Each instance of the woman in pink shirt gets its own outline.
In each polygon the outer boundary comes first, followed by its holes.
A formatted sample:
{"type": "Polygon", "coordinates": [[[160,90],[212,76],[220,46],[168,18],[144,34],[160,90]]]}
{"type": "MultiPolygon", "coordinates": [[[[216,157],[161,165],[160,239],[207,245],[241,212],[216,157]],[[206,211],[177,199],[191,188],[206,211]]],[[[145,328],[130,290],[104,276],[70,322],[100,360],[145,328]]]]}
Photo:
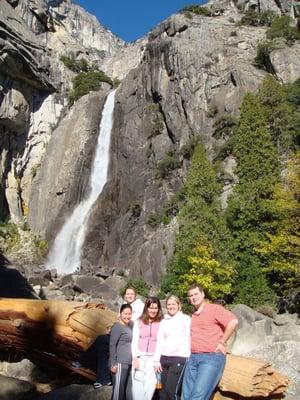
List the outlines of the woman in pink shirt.
{"type": "Polygon", "coordinates": [[[159,394],[159,400],[174,400],[180,397],[180,388],[185,364],[187,359],[190,355],[190,324],[191,320],[189,316],[182,313],[181,310],[181,303],[178,297],[173,295],[167,297],[166,303],[167,313],[161,323],[159,329],[157,340],[157,344],[154,356],[154,364],[156,372],[161,373],[162,383],[162,389],[159,394]]]}
{"type": "Polygon", "coordinates": [[[150,297],[146,300],[143,312],[140,318],[135,321],[133,329],[132,350],[132,355],[133,377],[132,388],[133,400],[151,400],[155,390],[156,380],[153,361],[153,356],[155,351],[157,339],[158,330],[160,322],[163,316],[161,305],[159,299],[155,297],[150,297]]]}

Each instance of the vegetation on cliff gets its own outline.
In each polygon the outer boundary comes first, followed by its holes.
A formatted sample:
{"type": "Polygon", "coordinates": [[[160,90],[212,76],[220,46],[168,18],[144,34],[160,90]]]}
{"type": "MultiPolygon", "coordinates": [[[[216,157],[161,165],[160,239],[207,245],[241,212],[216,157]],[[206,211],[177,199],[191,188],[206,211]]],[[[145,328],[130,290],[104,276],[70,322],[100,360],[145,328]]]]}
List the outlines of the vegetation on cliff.
{"type": "Polygon", "coordinates": [[[82,58],[77,60],[72,56],[61,56],[60,59],[63,64],[69,69],[78,74],[72,79],[73,87],[68,96],[69,100],[69,104],[71,105],[77,100],[84,95],[91,91],[100,90],[102,82],[105,82],[112,86],[116,86],[120,83],[117,81],[113,82],[105,73],[94,66],[89,65],[86,59],[82,58]]]}
{"type": "Polygon", "coordinates": [[[300,79],[289,85],[282,85],[271,76],[267,76],[261,86],[257,94],[247,94],[243,101],[239,120],[230,125],[230,130],[226,131],[227,144],[225,153],[233,155],[238,162],[235,171],[238,181],[230,198],[225,213],[221,210],[219,200],[221,189],[221,174],[217,174],[213,164],[207,159],[205,151],[201,145],[196,148],[186,182],[182,190],[184,200],[178,214],[180,228],[175,245],[175,250],[162,283],[162,292],[175,292],[184,298],[187,285],[193,281],[197,281],[204,286],[210,298],[224,297],[230,301],[244,303],[253,307],[263,304],[274,304],[275,295],[282,295],[297,288],[300,279],[299,252],[299,176],[299,132],[300,122],[299,109],[300,79]]]}
{"type": "Polygon", "coordinates": [[[217,174],[207,157],[203,145],[198,145],[195,150],[185,185],[182,192],[184,203],[178,214],[180,229],[176,241],[174,254],[169,266],[168,272],[162,282],[162,291],[167,292],[174,292],[185,298],[187,285],[192,281],[196,280],[204,286],[211,297],[223,297],[231,293],[231,284],[234,272],[234,268],[231,262],[230,237],[223,218],[219,200],[219,196],[221,192],[221,186],[217,174]]]}

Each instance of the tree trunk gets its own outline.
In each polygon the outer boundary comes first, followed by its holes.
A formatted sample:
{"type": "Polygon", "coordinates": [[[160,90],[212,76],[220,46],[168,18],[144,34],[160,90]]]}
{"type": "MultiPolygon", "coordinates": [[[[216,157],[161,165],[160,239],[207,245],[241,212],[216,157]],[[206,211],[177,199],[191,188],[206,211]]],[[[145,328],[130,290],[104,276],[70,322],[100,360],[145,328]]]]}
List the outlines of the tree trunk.
{"type": "MultiPolygon", "coordinates": [[[[30,358],[43,364],[51,364],[66,367],[70,367],[71,361],[77,359],[82,350],[86,349],[92,340],[100,334],[104,334],[108,325],[112,325],[117,319],[117,314],[108,309],[106,306],[100,303],[89,303],[85,304],[77,302],[18,299],[14,299],[0,298],[0,348],[4,350],[21,352],[26,354],[30,358]]],[[[80,373],[86,376],[85,372],[80,373]]]]}

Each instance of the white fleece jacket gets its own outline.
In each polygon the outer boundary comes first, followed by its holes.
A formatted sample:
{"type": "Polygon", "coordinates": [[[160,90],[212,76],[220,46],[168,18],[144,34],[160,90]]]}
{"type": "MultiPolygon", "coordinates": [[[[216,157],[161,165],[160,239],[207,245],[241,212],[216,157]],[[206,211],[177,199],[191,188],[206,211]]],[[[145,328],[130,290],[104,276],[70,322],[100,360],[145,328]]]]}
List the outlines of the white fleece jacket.
{"type": "Polygon", "coordinates": [[[179,311],[173,316],[166,314],[160,324],[157,339],[157,343],[155,352],[154,357],[154,362],[156,363],[160,362],[160,358],[163,354],[165,356],[190,357],[190,327],[191,319],[188,315],[184,314],[180,311],[179,311]]]}

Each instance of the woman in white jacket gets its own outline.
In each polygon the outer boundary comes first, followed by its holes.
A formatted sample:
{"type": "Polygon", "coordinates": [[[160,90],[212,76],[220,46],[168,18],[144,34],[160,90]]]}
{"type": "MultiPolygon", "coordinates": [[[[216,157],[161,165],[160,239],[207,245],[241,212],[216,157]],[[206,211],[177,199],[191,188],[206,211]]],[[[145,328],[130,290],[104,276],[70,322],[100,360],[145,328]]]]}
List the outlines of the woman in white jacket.
{"type": "Polygon", "coordinates": [[[159,400],[174,400],[180,397],[180,388],[185,364],[187,359],[190,355],[190,317],[181,312],[181,303],[178,297],[170,294],[167,299],[166,304],[167,312],[160,324],[157,339],[157,343],[154,355],[154,365],[156,373],[161,373],[162,387],[159,396],[159,400]]]}
{"type": "Polygon", "coordinates": [[[125,289],[123,300],[124,298],[124,304],[130,304],[132,308],[132,321],[136,321],[142,314],[144,308],[144,304],[137,296],[136,288],[129,286],[125,289]]]}

